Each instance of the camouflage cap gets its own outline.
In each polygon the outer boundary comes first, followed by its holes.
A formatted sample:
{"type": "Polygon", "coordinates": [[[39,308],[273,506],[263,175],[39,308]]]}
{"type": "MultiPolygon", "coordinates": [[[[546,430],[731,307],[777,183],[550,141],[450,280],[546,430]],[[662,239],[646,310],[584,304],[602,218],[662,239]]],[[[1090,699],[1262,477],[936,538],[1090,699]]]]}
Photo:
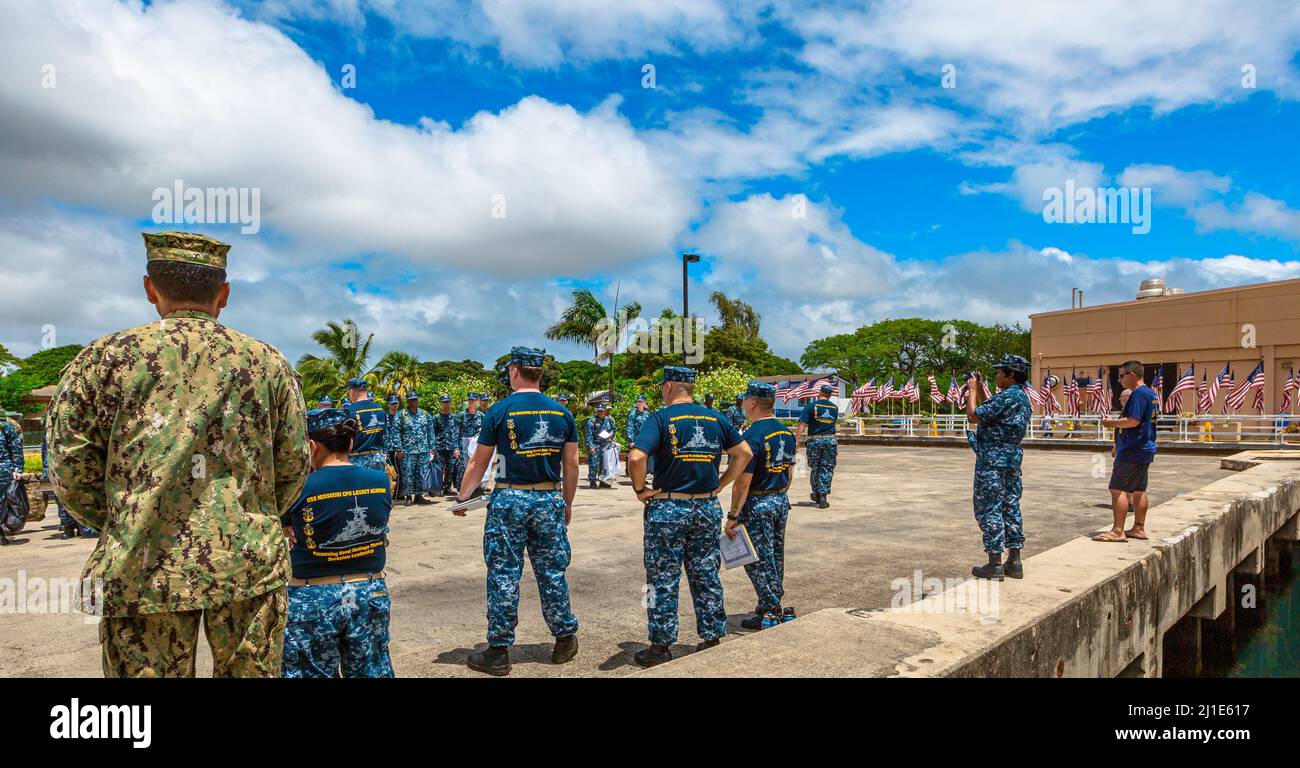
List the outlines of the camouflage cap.
{"type": "Polygon", "coordinates": [[[646,402],[647,400],[646,396],[644,395],[638,395],[636,399],[636,402],[646,402]]]}
{"type": "Polygon", "coordinates": [[[411,392],[404,397],[408,402],[414,400],[419,400],[419,395],[415,392],[411,392]]]}
{"type": "Polygon", "coordinates": [[[776,394],[776,389],[774,385],[770,383],[755,380],[751,380],[748,384],[746,391],[741,395],[739,395],[737,399],[753,397],[764,398],[775,398],[776,394]]]}
{"type": "Polygon", "coordinates": [[[997,368],[1003,368],[1020,372],[1028,376],[1030,372],[1031,368],[1030,362],[1025,358],[1018,355],[1006,354],[997,364],[997,368]]]}
{"type": "Polygon", "coordinates": [[[306,415],[307,431],[310,434],[341,424],[350,418],[348,412],[342,409],[332,408],[318,408],[308,411],[306,415]]]}
{"type": "Polygon", "coordinates": [[[739,393],[735,396],[735,400],[738,402],[745,398],[746,394],[746,392],[741,392],[743,393],[739,393]]]}
{"type": "Polygon", "coordinates": [[[439,402],[442,403],[450,403],[451,399],[450,395],[446,394],[440,395],[439,402]]]}
{"type": "Polygon", "coordinates": [[[142,233],[146,246],[148,260],[160,260],[177,261],[225,270],[230,245],[201,234],[180,232],[163,232],[159,233],[142,233]]]}
{"type": "Polygon", "coordinates": [[[694,383],[696,379],[696,373],[694,369],[680,366],[665,366],[661,378],[660,383],[671,382],[694,383]]]}
{"type": "Polygon", "coordinates": [[[318,404],[322,407],[332,407],[334,401],[327,395],[322,395],[318,400],[318,404]]]}
{"type": "Polygon", "coordinates": [[[828,383],[823,383],[819,388],[819,392],[823,394],[829,394],[834,391],[834,386],[828,383]]]}
{"type": "Polygon", "coordinates": [[[351,378],[347,383],[348,387],[352,389],[361,389],[366,390],[370,388],[364,378],[351,378]]]}
{"type": "Polygon", "coordinates": [[[601,399],[603,400],[598,401],[597,406],[598,410],[608,410],[610,406],[610,402],[606,399],[601,399]]]}
{"type": "Polygon", "coordinates": [[[387,404],[400,404],[400,401],[396,394],[390,394],[387,400],[387,404]]]}
{"type": "Polygon", "coordinates": [[[570,401],[570,396],[561,392],[556,398],[558,402],[564,403],[570,401]]]}
{"type": "Polygon", "coordinates": [[[537,349],[521,346],[516,346],[511,349],[509,364],[536,368],[544,367],[544,353],[537,349]]]}

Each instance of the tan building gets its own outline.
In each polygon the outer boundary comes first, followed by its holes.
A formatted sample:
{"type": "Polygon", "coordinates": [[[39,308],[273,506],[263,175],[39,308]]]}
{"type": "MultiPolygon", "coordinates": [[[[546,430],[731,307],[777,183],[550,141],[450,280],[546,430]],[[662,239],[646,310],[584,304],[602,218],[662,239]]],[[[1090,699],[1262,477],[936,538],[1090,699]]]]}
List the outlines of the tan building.
{"type": "MultiPolygon", "coordinates": [[[[1039,387],[1048,372],[1065,381],[1073,371],[1079,379],[1092,379],[1101,365],[1117,398],[1116,367],[1127,359],[1137,359],[1148,367],[1146,382],[1151,383],[1156,365],[1163,371],[1163,397],[1167,398],[1175,382],[1194,362],[1196,382],[1213,378],[1229,362],[1238,383],[1247,378],[1262,359],[1264,364],[1266,413],[1277,413],[1282,401],[1282,389],[1291,373],[1300,374],[1300,278],[1191,293],[1166,288],[1161,280],[1143,281],[1137,300],[1031,314],[1033,383],[1039,387]]],[[[1195,398],[1184,393],[1182,412],[1194,410],[1195,398]]],[[[1226,390],[1221,388],[1212,413],[1221,413],[1226,390]]],[[[1252,395],[1241,408],[1241,414],[1251,413],[1252,395]]]]}

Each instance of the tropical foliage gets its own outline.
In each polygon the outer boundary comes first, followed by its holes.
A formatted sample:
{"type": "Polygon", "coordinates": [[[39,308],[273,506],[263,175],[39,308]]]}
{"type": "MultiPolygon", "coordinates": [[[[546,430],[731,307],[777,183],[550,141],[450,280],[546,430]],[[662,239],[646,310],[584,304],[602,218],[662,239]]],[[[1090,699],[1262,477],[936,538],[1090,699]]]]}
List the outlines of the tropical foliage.
{"type": "Polygon", "coordinates": [[[24,405],[21,401],[28,397],[32,391],[58,382],[64,369],[83,348],[79,345],[72,344],[55,347],[38,352],[24,359],[17,360],[17,368],[0,379],[0,405],[9,410],[28,412],[38,409],[38,406],[24,405]]]}
{"type": "Polygon", "coordinates": [[[328,322],[326,327],[313,333],[311,338],[325,350],[324,356],[306,354],[298,361],[297,369],[301,377],[304,395],[307,401],[313,403],[325,394],[337,399],[345,394],[347,381],[353,378],[366,378],[372,387],[376,387],[380,382],[367,367],[374,334],[368,334],[362,342],[358,328],[352,320],[346,319],[342,323],[328,322]]]}

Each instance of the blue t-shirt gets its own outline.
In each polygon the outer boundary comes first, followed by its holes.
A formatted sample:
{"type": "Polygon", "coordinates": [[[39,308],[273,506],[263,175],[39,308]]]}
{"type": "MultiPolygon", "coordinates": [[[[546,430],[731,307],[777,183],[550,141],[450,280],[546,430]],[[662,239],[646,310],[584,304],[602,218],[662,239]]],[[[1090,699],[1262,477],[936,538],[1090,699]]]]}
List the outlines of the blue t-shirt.
{"type": "Polygon", "coordinates": [[[769,491],[785,489],[790,483],[790,470],[796,459],[797,453],[795,437],[786,426],[774,417],[766,417],[755,422],[744,432],[743,439],[750,444],[753,455],[745,471],[754,474],[749,489],[756,491],[769,491]]]}
{"type": "Polygon", "coordinates": [[[293,577],[305,579],[361,573],[376,573],[384,569],[386,536],[391,508],[389,480],[384,472],[356,465],[329,465],[310,472],[298,500],[281,519],[282,525],[293,525],[297,541],[290,553],[293,577]]]}
{"type": "Polygon", "coordinates": [[[566,443],[578,443],[576,424],[571,413],[552,398],[538,392],[516,392],[494,405],[484,414],[477,440],[478,445],[495,447],[504,464],[504,482],[515,484],[529,484],[561,481],[563,449],[566,443]]]}
{"type": "Polygon", "coordinates": [[[353,441],[352,453],[358,453],[385,450],[385,432],[387,428],[389,416],[384,407],[370,397],[356,402],[348,402],[342,407],[358,422],[358,431],[353,441]]]}
{"type": "Polygon", "coordinates": [[[1152,463],[1156,453],[1156,419],[1158,415],[1157,396],[1154,390],[1144,384],[1133,390],[1122,414],[1122,418],[1136,418],[1140,423],[1135,427],[1125,428],[1118,434],[1116,456],[1116,460],[1134,463],[1152,463]]]}
{"type": "Polygon", "coordinates": [[[810,437],[825,436],[833,436],[836,432],[836,422],[838,418],[838,408],[832,401],[817,399],[805,406],[798,420],[807,425],[807,432],[810,437]]]}
{"type": "Polygon", "coordinates": [[[718,469],[721,453],[741,443],[742,437],[726,418],[714,410],[694,403],[680,403],[662,408],[651,414],[639,431],[634,446],[652,457],[655,489],[678,493],[708,493],[718,489],[720,482],[718,469]]]}

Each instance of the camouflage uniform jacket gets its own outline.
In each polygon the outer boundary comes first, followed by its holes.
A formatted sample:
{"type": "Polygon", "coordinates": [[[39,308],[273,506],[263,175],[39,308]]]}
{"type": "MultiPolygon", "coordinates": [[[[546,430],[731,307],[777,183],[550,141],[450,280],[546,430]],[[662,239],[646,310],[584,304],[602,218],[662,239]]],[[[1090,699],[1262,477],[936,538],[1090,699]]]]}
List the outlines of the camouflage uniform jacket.
{"type": "Polygon", "coordinates": [[[460,451],[460,426],[457,414],[449,413],[445,415],[440,412],[433,415],[432,419],[433,437],[432,445],[435,450],[448,451],[460,451]]]}
{"type": "Polygon", "coordinates": [[[418,407],[413,414],[409,409],[403,409],[396,415],[397,429],[399,436],[397,449],[407,453],[417,453],[431,451],[431,445],[429,441],[432,419],[428,412],[418,407]]]}
{"type": "Polygon", "coordinates": [[[276,348],[227,328],[210,315],[196,311],[177,311],[160,321],[106,336],[87,346],[66,368],[50,407],[47,433],[50,473],[56,492],[76,520],[103,532],[85,567],[83,578],[104,581],[104,616],[190,611],[227,604],[283,587],[288,577],[288,551],[278,518],[296,501],[310,466],[305,437],[305,406],[297,374],[276,348]]]}
{"type": "Polygon", "coordinates": [[[1022,441],[1032,414],[1030,402],[1023,386],[1011,386],[991,398],[976,408],[976,414],[981,418],[971,442],[977,456],[976,467],[1020,468],[1023,454],[1022,441]]]}

